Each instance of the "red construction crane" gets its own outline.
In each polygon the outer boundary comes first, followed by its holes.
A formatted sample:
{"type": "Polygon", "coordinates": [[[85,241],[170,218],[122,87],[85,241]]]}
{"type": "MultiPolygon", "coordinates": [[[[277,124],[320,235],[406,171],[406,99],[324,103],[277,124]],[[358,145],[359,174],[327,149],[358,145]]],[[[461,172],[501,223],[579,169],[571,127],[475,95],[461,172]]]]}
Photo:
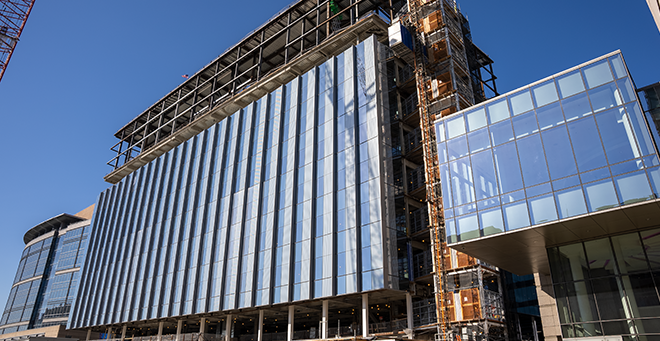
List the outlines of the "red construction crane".
{"type": "Polygon", "coordinates": [[[7,66],[11,57],[22,32],[29,15],[36,0],[0,0],[0,81],[1,81],[7,66]]]}

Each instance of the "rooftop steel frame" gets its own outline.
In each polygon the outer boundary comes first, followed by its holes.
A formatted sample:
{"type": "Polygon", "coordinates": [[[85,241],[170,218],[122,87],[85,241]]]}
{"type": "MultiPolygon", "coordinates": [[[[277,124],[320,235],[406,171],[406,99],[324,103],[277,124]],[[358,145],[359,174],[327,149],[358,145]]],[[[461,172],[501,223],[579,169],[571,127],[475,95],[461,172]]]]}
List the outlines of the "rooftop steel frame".
{"type": "Polygon", "coordinates": [[[126,175],[236,111],[306,71],[348,45],[375,33],[381,35],[384,42],[387,38],[387,27],[393,16],[406,2],[399,0],[300,0],[290,5],[229,49],[123,127],[115,135],[120,141],[111,148],[117,155],[107,163],[114,168],[104,179],[111,183],[116,183],[126,175]]]}

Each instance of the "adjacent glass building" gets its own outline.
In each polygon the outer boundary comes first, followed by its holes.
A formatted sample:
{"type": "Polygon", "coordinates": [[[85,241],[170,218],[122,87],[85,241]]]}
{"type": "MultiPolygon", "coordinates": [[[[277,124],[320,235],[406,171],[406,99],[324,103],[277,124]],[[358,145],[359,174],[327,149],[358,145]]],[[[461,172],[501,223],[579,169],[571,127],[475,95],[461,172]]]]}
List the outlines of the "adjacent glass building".
{"type": "Polygon", "coordinates": [[[440,165],[443,183],[443,203],[449,241],[456,242],[487,236],[657,198],[660,188],[660,170],[657,152],[646,121],[620,53],[615,53],[581,66],[440,120],[436,124],[440,165]]]}
{"type": "Polygon", "coordinates": [[[620,52],[616,51],[437,121],[438,151],[443,184],[443,204],[448,237],[451,246],[521,275],[535,273],[545,336],[559,335],[568,338],[620,335],[627,340],[660,340],[660,303],[656,253],[660,223],[660,163],[658,157],[658,131],[653,116],[657,95],[652,87],[646,87],[644,107],[640,102],[620,52]]]}
{"type": "Polygon", "coordinates": [[[70,310],[77,293],[80,270],[86,254],[90,220],[76,215],[61,214],[39,224],[31,229],[25,234],[24,239],[26,245],[15,276],[14,281],[0,324],[0,334],[7,334],[24,330],[57,325],[67,325],[70,310]]]}

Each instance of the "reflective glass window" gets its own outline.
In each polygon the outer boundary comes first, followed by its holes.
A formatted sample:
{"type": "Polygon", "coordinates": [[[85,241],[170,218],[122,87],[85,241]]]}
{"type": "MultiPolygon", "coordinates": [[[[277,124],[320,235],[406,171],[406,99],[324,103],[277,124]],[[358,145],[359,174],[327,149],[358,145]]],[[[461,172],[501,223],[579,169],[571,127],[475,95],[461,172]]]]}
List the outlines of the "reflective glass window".
{"type": "Polygon", "coordinates": [[[614,179],[619,197],[623,205],[654,199],[654,196],[649,185],[648,180],[644,171],[639,171],[637,172],[617,177],[614,179]]]}
{"type": "Polygon", "coordinates": [[[532,93],[533,93],[537,108],[558,100],[558,96],[554,81],[551,80],[536,86],[532,88],[532,93]]]}
{"type": "Polygon", "coordinates": [[[509,100],[511,105],[511,110],[514,116],[528,111],[534,108],[533,104],[529,90],[525,90],[525,91],[509,96],[509,100]]]}
{"type": "Polygon", "coordinates": [[[498,233],[505,231],[501,208],[491,210],[479,212],[479,216],[484,236],[490,235],[498,233]]]}
{"type": "Polygon", "coordinates": [[[600,182],[584,185],[589,209],[590,212],[600,211],[618,206],[618,201],[613,184],[611,180],[606,180],[600,182]]]}
{"type": "Polygon", "coordinates": [[[518,156],[515,143],[511,143],[493,148],[496,170],[499,184],[502,193],[506,193],[518,190],[522,188],[522,175],[520,169],[518,156]]]}
{"type": "Polygon", "coordinates": [[[520,156],[520,163],[522,170],[523,178],[525,186],[528,187],[549,181],[549,176],[540,136],[537,134],[526,138],[517,140],[518,151],[520,156]]]}
{"type": "Polygon", "coordinates": [[[449,160],[454,160],[468,155],[469,153],[466,136],[462,136],[457,138],[447,141],[447,149],[449,160]]]}
{"type": "Polygon", "coordinates": [[[656,168],[646,170],[651,181],[653,192],[656,197],[660,197],[660,168],[656,167],[656,168]]]}
{"type": "Polygon", "coordinates": [[[559,91],[562,98],[565,98],[586,90],[580,73],[579,71],[575,71],[568,74],[561,76],[557,78],[557,83],[559,87],[559,91]]]}
{"type": "Polygon", "coordinates": [[[529,200],[529,206],[532,220],[532,224],[539,224],[551,221],[557,220],[557,212],[553,195],[548,195],[532,199],[529,200]]]}
{"type": "Polygon", "coordinates": [[[471,166],[469,162],[469,158],[464,158],[450,163],[452,190],[454,206],[457,206],[469,203],[475,201],[473,181],[471,171],[471,166]]]}
{"type": "Polygon", "coordinates": [[[498,122],[505,119],[509,117],[509,111],[506,99],[503,99],[498,101],[487,106],[488,114],[491,124],[498,122]]]}
{"type": "Polygon", "coordinates": [[[622,174],[631,172],[640,169],[642,169],[643,165],[641,160],[637,159],[638,160],[633,160],[625,162],[610,166],[610,169],[613,176],[616,176],[622,174]]]}
{"type": "Polygon", "coordinates": [[[454,219],[445,219],[445,223],[447,238],[447,242],[450,243],[454,243],[458,241],[457,239],[455,221],[454,219]]]}
{"type": "Polygon", "coordinates": [[[546,183],[534,186],[529,187],[529,186],[525,188],[526,195],[529,199],[529,197],[533,197],[544,194],[549,193],[552,191],[552,187],[550,183],[551,182],[546,182],[546,183]]]}
{"type": "Polygon", "coordinates": [[[627,76],[627,75],[624,64],[620,54],[618,54],[614,56],[609,58],[612,68],[617,79],[618,78],[619,78],[627,76]]]}
{"type": "Polygon", "coordinates": [[[514,137],[511,123],[510,119],[493,125],[492,124],[489,128],[492,140],[493,145],[497,145],[508,142],[513,141],[514,137]]]}
{"type": "Polygon", "coordinates": [[[538,125],[536,120],[535,113],[532,111],[522,115],[512,118],[515,135],[517,139],[537,132],[539,131],[538,125]]]}
{"type": "MultiPolygon", "coordinates": [[[[445,140],[445,127],[444,122],[438,122],[436,125],[436,138],[438,142],[441,142],[445,140]]],[[[337,129],[340,131],[342,130],[337,129]]]]}
{"type": "Polygon", "coordinates": [[[447,133],[447,138],[450,139],[460,135],[465,134],[466,131],[465,126],[463,115],[459,115],[458,117],[451,119],[450,119],[446,121],[447,133]]]}
{"type": "Polygon", "coordinates": [[[623,273],[627,273],[640,271],[649,269],[642,243],[638,233],[632,233],[618,236],[614,236],[611,238],[617,260],[618,266],[622,274],[623,273]]]}
{"type": "Polygon", "coordinates": [[[477,200],[483,199],[499,195],[499,193],[493,160],[492,152],[489,150],[478,153],[471,156],[476,195],[477,200]]]}
{"type": "Polygon", "coordinates": [[[577,170],[572,148],[567,131],[565,127],[559,127],[542,132],[543,145],[545,152],[550,175],[553,180],[576,174],[577,170]]]}
{"type": "Polygon", "coordinates": [[[568,124],[568,128],[578,166],[579,171],[582,172],[597,168],[603,167],[607,165],[605,155],[593,117],[588,117],[568,124]]]}
{"type": "MultiPolygon", "coordinates": [[[[575,176],[572,176],[557,180],[552,182],[553,189],[556,191],[571,187],[576,186],[580,184],[580,180],[578,176],[574,175],[575,176]]],[[[549,157],[548,159],[550,163],[551,162],[549,157]]],[[[551,177],[552,175],[552,169],[551,171],[551,177]]]]}
{"type": "Polygon", "coordinates": [[[487,148],[491,147],[488,129],[480,129],[482,130],[475,131],[468,134],[469,145],[470,153],[474,153],[487,148]]]}
{"type": "MultiPolygon", "coordinates": [[[[600,318],[603,320],[607,320],[618,319],[625,315],[625,311],[630,311],[626,305],[624,308],[625,300],[620,299],[625,296],[625,295],[622,289],[621,279],[617,277],[610,277],[591,281],[596,297],[596,302],[600,312],[600,318]]],[[[627,323],[622,320],[625,333],[627,323]]],[[[609,263],[614,264],[614,262],[609,263]]],[[[621,331],[620,329],[616,331],[621,331]]]]}
{"type": "Polygon", "coordinates": [[[640,232],[640,234],[646,254],[648,258],[651,269],[656,270],[660,269],[660,229],[653,229],[649,230],[640,232]]]}
{"type": "Polygon", "coordinates": [[[477,219],[477,214],[456,218],[459,235],[460,240],[462,241],[477,238],[480,236],[478,220],[477,219]]]}
{"type": "Polygon", "coordinates": [[[450,182],[451,177],[448,164],[443,164],[439,166],[440,170],[440,174],[442,183],[442,187],[443,195],[442,194],[443,201],[443,205],[445,208],[449,208],[453,207],[452,193],[451,186],[451,180],[450,182]]]}
{"type": "Polygon", "coordinates": [[[557,192],[555,194],[560,218],[566,218],[583,214],[587,213],[587,210],[584,197],[583,192],[581,187],[577,187],[566,190],[557,192]]]}
{"type": "Polygon", "coordinates": [[[520,202],[503,206],[507,232],[516,229],[529,226],[530,223],[527,205],[525,201],[520,202]]]}
{"type": "Polygon", "coordinates": [[[582,182],[585,183],[591,182],[603,179],[611,176],[610,171],[608,167],[605,167],[598,169],[587,172],[581,173],[580,176],[582,182]]]}
{"type": "Polygon", "coordinates": [[[616,262],[613,255],[610,243],[609,238],[604,238],[586,242],[585,241],[584,245],[590,270],[590,277],[593,278],[613,275],[618,274],[618,270],[616,267],[616,262]]]}
{"type": "Polygon", "coordinates": [[[627,112],[637,139],[638,144],[640,148],[642,155],[654,154],[655,152],[651,138],[648,132],[643,113],[641,111],[639,106],[635,103],[632,103],[625,106],[627,112]]]}
{"type": "Polygon", "coordinates": [[[641,156],[638,150],[635,139],[632,127],[625,111],[622,107],[596,115],[596,119],[601,136],[603,136],[603,144],[605,148],[607,158],[610,164],[616,163],[634,158],[637,158],[641,156]]]}
{"type": "Polygon", "coordinates": [[[630,78],[626,77],[617,81],[617,85],[624,103],[627,103],[636,100],[635,92],[631,84],[630,78]]]}
{"type": "MultiPolygon", "coordinates": [[[[656,317],[660,316],[660,302],[654,281],[651,273],[646,272],[623,277],[626,293],[633,309],[633,317],[656,317]],[[627,285],[626,279],[629,280],[630,286],[627,285]]],[[[639,326],[641,323],[650,322],[644,326],[645,332],[660,332],[660,320],[657,319],[653,320],[638,320],[634,322],[639,326]]],[[[656,283],[659,274],[656,273],[656,283]]],[[[637,233],[633,235],[637,238],[637,233]]]]}
{"type": "Polygon", "coordinates": [[[539,124],[541,131],[564,123],[564,118],[560,104],[558,102],[546,106],[542,108],[537,109],[536,113],[537,113],[538,124],[539,124]]]}
{"type": "Polygon", "coordinates": [[[623,104],[619,91],[614,83],[610,83],[594,89],[588,91],[593,111],[596,112],[602,111],[623,104]]]}
{"type": "Polygon", "coordinates": [[[613,80],[607,60],[602,61],[598,62],[582,68],[586,83],[588,88],[591,89],[600,85],[604,84],[613,80]]]}
{"type": "Polygon", "coordinates": [[[485,109],[483,107],[468,113],[466,115],[468,126],[468,130],[471,131],[485,127],[487,124],[485,109]]]}
{"type": "Polygon", "coordinates": [[[586,116],[592,113],[590,103],[588,97],[586,93],[583,93],[563,100],[562,99],[561,104],[563,108],[565,118],[567,122],[586,116]]]}

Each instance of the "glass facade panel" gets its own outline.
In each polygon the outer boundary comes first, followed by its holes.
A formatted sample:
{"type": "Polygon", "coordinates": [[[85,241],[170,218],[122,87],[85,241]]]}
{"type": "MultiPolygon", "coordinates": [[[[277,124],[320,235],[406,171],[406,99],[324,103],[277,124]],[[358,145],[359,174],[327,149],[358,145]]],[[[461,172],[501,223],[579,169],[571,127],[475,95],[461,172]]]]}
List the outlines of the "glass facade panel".
{"type": "Polygon", "coordinates": [[[517,115],[528,111],[534,109],[534,107],[531,96],[529,91],[523,91],[523,92],[509,96],[509,99],[513,115],[517,115]]]}
{"type": "MultiPolygon", "coordinates": [[[[382,192],[387,187],[382,161],[386,157],[382,144],[389,124],[380,108],[386,107],[374,90],[385,75],[378,70],[383,48],[372,36],[245,107],[134,172],[100,195],[94,222],[99,231],[92,239],[92,266],[84,270],[83,280],[101,277],[110,279],[80,289],[78,309],[72,316],[72,326],[98,325],[247,308],[378,289],[396,289],[399,283],[383,255],[395,252],[396,245],[388,242],[392,233],[386,207],[394,206],[382,192]],[[125,220],[112,220],[113,212],[131,206],[131,212],[140,212],[125,220]],[[356,63],[363,63],[364,71],[355,76],[356,63]]],[[[480,121],[465,121],[462,116],[438,129],[439,135],[446,134],[449,165],[446,176],[456,181],[456,194],[443,196],[460,204],[474,202],[475,197],[469,161],[467,130],[486,123],[483,113],[480,121]]],[[[473,137],[474,145],[489,139],[488,130],[473,137]]],[[[478,222],[472,229],[479,233],[478,222]]],[[[490,150],[487,142],[481,149],[490,150]]],[[[68,253],[63,259],[71,263],[68,253]]],[[[461,228],[467,228],[461,219],[461,228]]]]}
{"type": "Polygon", "coordinates": [[[572,334],[590,336],[600,333],[607,335],[622,334],[641,339],[646,339],[658,330],[653,323],[660,312],[660,298],[658,294],[658,288],[660,273],[649,271],[647,260],[648,249],[644,238],[658,234],[658,229],[603,238],[587,242],[549,248],[548,255],[559,315],[565,338],[572,334]],[[586,249],[586,258],[582,249],[586,249]]]}
{"type": "Polygon", "coordinates": [[[588,88],[591,89],[600,85],[604,84],[613,80],[607,60],[603,60],[590,65],[586,66],[582,69],[586,82],[588,88]]]}
{"type": "Polygon", "coordinates": [[[562,76],[557,78],[557,82],[562,99],[563,98],[569,97],[575,94],[585,91],[585,87],[580,73],[579,71],[575,71],[562,76]]]}
{"type": "MultiPolygon", "coordinates": [[[[506,231],[568,218],[657,198],[660,187],[660,170],[649,123],[633,93],[632,82],[618,53],[613,53],[516,91],[465,110],[468,129],[464,129],[462,112],[439,119],[436,123],[436,131],[451,123],[454,132],[449,143],[439,145],[440,167],[443,186],[443,200],[447,218],[477,213],[480,236],[501,233],[496,216],[499,209],[506,231]],[[489,118],[486,127],[484,114],[489,118]]],[[[461,240],[465,240],[475,234],[463,234],[461,240]]]]}
{"type": "Polygon", "coordinates": [[[496,123],[509,117],[510,116],[508,106],[506,100],[503,99],[487,106],[488,113],[490,124],[496,123]]]}
{"type": "Polygon", "coordinates": [[[531,88],[534,96],[536,107],[540,107],[558,100],[558,96],[556,87],[554,81],[549,81],[531,88]]]}

